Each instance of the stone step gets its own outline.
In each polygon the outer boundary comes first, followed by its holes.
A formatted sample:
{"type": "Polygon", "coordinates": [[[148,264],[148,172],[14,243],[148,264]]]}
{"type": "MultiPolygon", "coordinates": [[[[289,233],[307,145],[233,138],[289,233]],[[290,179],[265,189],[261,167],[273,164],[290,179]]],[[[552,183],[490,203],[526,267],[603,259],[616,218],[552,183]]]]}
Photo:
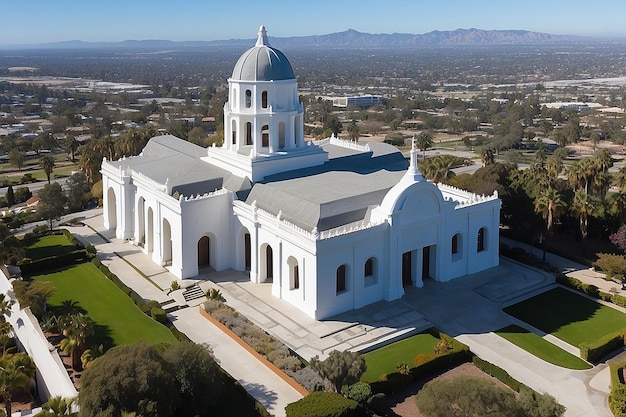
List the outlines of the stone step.
{"type": "Polygon", "coordinates": [[[192,300],[201,298],[206,296],[202,289],[197,286],[194,286],[187,289],[183,292],[183,296],[185,300],[187,302],[192,300]]]}
{"type": "Polygon", "coordinates": [[[179,304],[174,300],[170,299],[160,303],[162,308],[166,313],[170,313],[176,311],[180,309],[180,308],[179,304]]]}

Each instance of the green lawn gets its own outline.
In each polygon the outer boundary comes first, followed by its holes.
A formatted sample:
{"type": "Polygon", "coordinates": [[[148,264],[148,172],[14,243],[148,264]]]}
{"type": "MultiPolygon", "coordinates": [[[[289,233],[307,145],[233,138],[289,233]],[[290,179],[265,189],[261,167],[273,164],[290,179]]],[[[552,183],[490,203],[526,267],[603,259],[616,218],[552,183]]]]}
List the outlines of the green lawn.
{"type": "Polygon", "coordinates": [[[40,238],[34,243],[26,248],[26,257],[33,259],[38,259],[62,255],[66,253],[74,251],[75,247],[70,243],[64,235],[48,235],[40,238]]]}
{"type": "Polygon", "coordinates": [[[406,363],[413,368],[413,359],[419,354],[433,354],[439,339],[428,333],[422,333],[394,343],[364,354],[367,366],[367,369],[360,380],[370,382],[377,381],[382,374],[390,374],[397,371],[396,367],[398,363],[406,363]]]}
{"type": "Polygon", "coordinates": [[[177,340],[166,327],[147,316],[114,284],[105,277],[91,262],[71,266],[59,271],[33,277],[36,281],[48,281],[57,289],[49,301],[51,308],[60,304],[63,300],[70,299],[76,301],[97,324],[96,335],[88,343],[95,344],[102,344],[106,346],[126,344],[139,340],[154,344],[163,343],[173,343],[177,340]]]}
{"type": "Polygon", "coordinates": [[[505,312],[545,332],[549,333],[570,344],[577,347],[582,343],[596,340],[605,335],[626,327],[626,314],[622,313],[617,310],[571,292],[562,288],[556,288],[504,309],[505,312]]]}
{"type": "Polygon", "coordinates": [[[494,332],[514,344],[541,359],[545,361],[565,368],[579,370],[590,369],[592,366],[578,357],[573,355],[553,344],[547,341],[538,335],[520,327],[515,325],[511,325],[494,332]]]}

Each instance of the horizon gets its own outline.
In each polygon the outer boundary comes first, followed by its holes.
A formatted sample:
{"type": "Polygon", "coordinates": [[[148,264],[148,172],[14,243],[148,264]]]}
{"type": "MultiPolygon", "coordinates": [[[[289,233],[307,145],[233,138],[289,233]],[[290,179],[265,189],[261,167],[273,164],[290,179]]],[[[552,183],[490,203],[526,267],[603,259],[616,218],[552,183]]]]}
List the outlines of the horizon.
{"type": "Polygon", "coordinates": [[[259,26],[264,25],[270,37],[276,38],[321,35],[343,32],[349,29],[372,34],[389,34],[393,33],[422,34],[434,31],[453,31],[457,29],[516,30],[594,38],[626,38],[626,28],[622,23],[622,16],[626,15],[626,2],[615,0],[604,0],[598,4],[580,0],[556,0],[548,2],[529,0],[516,10],[506,3],[494,3],[489,0],[442,0],[438,2],[398,0],[381,4],[370,4],[355,0],[336,2],[321,0],[314,4],[304,3],[293,12],[293,3],[286,0],[268,0],[262,3],[251,0],[240,1],[235,9],[224,2],[215,3],[198,0],[182,0],[175,2],[138,0],[131,2],[113,0],[96,4],[67,0],[52,2],[45,0],[33,0],[28,3],[28,14],[19,2],[3,4],[3,24],[0,30],[0,46],[24,46],[72,41],[93,42],[120,42],[130,40],[207,41],[256,38],[259,26]],[[297,17],[306,15],[306,21],[297,17]],[[244,7],[248,13],[240,13],[244,7]]]}

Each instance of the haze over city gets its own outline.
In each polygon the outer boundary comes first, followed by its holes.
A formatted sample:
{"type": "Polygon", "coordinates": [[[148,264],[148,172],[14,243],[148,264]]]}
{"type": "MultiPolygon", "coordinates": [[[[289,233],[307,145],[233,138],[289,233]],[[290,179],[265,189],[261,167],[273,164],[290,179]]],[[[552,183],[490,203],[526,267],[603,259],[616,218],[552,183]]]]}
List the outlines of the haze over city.
{"type": "Polygon", "coordinates": [[[555,34],[597,37],[626,37],[626,29],[621,21],[626,12],[626,3],[619,0],[608,0],[597,2],[570,0],[511,2],[496,2],[485,0],[464,1],[458,0],[424,1],[395,0],[390,2],[336,1],[299,2],[295,8],[293,2],[282,0],[259,2],[248,0],[237,2],[236,8],[229,2],[186,0],[174,2],[141,0],[130,2],[119,0],[103,2],[79,2],[75,0],[62,0],[51,2],[44,0],[28,1],[28,9],[22,2],[5,2],[2,6],[3,21],[0,30],[0,46],[80,40],[89,42],[158,39],[177,41],[196,40],[205,41],[238,38],[254,38],[259,25],[266,25],[270,37],[281,37],[319,35],[343,31],[351,28],[365,33],[424,33],[436,30],[442,31],[463,28],[476,28],[488,30],[525,30],[555,34]]]}

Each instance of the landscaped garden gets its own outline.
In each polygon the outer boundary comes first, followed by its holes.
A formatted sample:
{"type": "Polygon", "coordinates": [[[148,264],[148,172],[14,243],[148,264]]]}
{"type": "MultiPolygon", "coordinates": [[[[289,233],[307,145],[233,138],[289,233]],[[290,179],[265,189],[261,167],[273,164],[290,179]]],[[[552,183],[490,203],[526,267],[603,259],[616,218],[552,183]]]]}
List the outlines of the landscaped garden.
{"type": "Polygon", "coordinates": [[[79,306],[85,310],[87,315],[92,318],[96,325],[96,332],[91,342],[97,345],[102,344],[106,347],[131,343],[140,339],[150,344],[169,343],[174,343],[176,339],[168,328],[147,316],[112,282],[106,278],[90,261],[32,277],[35,282],[47,282],[57,288],[48,301],[52,309],[61,305],[62,300],[73,300],[79,302],[79,306]]]}
{"type": "Polygon", "coordinates": [[[76,249],[74,245],[70,243],[64,235],[60,234],[59,235],[51,234],[52,235],[43,236],[35,241],[25,249],[26,256],[27,258],[36,259],[46,258],[50,257],[63,255],[73,251],[76,249]]]}
{"type": "Polygon", "coordinates": [[[360,380],[373,382],[376,381],[383,375],[391,374],[398,371],[397,366],[399,363],[412,364],[417,354],[434,354],[435,348],[440,340],[429,333],[421,333],[370,352],[363,355],[366,361],[367,369],[360,380]]]}
{"type": "Polygon", "coordinates": [[[549,342],[534,333],[515,325],[510,325],[495,332],[495,333],[535,356],[545,361],[564,368],[579,370],[590,369],[592,366],[578,357],[573,355],[568,352],[549,342]]]}
{"type": "Polygon", "coordinates": [[[578,346],[582,343],[589,343],[626,327],[626,314],[614,309],[562,288],[556,288],[511,306],[504,309],[505,312],[521,320],[574,346],[578,346]]]}

